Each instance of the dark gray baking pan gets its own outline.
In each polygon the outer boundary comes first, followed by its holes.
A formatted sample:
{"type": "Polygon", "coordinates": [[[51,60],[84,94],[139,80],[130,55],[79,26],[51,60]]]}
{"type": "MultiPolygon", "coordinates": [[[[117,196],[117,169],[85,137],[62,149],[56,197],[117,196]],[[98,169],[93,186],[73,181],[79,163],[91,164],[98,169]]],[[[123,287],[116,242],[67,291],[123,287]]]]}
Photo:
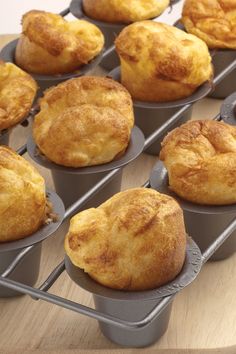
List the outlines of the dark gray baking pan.
{"type": "MultiPolygon", "coordinates": [[[[181,107],[195,102],[207,96],[212,89],[212,86],[210,82],[207,82],[202,85],[190,96],[184,99],[169,102],[159,103],[152,103],[144,102],[133,100],[134,109],[135,117],[135,124],[141,129],[146,139],[149,136],[167,120],[177,112],[181,107]]],[[[147,149],[144,152],[155,155],[159,155],[161,144],[162,141],[167,132],[167,130],[158,140],[147,149]]],[[[171,130],[184,123],[190,119],[192,114],[192,106],[172,125],[171,130]]],[[[115,80],[120,82],[120,68],[118,67],[107,75],[115,80]]]]}
{"type": "MultiPolygon", "coordinates": [[[[114,170],[118,168],[123,167],[140,155],[143,150],[145,140],[143,134],[139,128],[135,127],[132,129],[130,142],[124,155],[118,159],[111,162],[101,165],[77,168],[64,167],[56,164],[50,161],[39,153],[38,149],[33,140],[32,135],[27,142],[27,149],[30,156],[37,163],[46,168],[51,170],[52,175],[56,191],[62,199],[66,207],[69,206],[83,195],[106,175],[108,171],[114,170]]],[[[122,168],[119,173],[99,192],[94,196],[90,202],[85,205],[87,209],[90,205],[96,207],[116,193],[120,191],[122,175],[122,168]]]]}
{"type": "MultiPolygon", "coordinates": [[[[69,79],[82,76],[95,67],[99,64],[101,60],[103,55],[103,50],[99,55],[87,64],[78,69],[79,70],[71,73],[56,75],[44,75],[29,73],[36,81],[39,87],[37,98],[43,95],[43,91],[50,87],[58,84],[69,79]]],[[[18,40],[17,39],[10,42],[1,50],[0,54],[0,58],[6,62],[15,63],[15,51],[18,40]]]]}
{"type": "MultiPolygon", "coordinates": [[[[212,62],[214,69],[214,76],[217,76],[219,74],[236,59],[236,50],[224,49],[209,49],[212,58],[212,62]]],[[[224,99],[232,93],[236,91],[236,69],[235,69],[215,87],[209,95],[210,98],[224,99]]],[[[184,25],[179,20],[174,24],[178,28],[185,31],[184,25]]]]}
{"type": "MultiPolygon", "coordinates": [[[[54,191],[47,190],[47,198],[52,205],[53,209],[53,213],[57,215],[56,220],[42,226],[40,229],[30,236],[19,240],[8,242],[0,243],[0,274],[2,274],[20,252],[29,246],[36,245],[22,260],[9,277],[11,279],[33,287],[36,282],[38,277],[40,267],[41,249],[42,241],[52,235],[60,226],[63,220],[65,209],[62,201],[54,191]]],[[[19,296],[23,294],[4,287],[0,287],[0,298],[7,297],[19,296]]]]}
{"type": "Polygon", "coordinates": [[[9,130],[7,129],[0,131],[0,145],[9,145],[9,130]]]}
{"type": "MultiPolygon", "coordinates": [[[[129,321],[137,321],[143,318],[165,297],[178,292],[191,283],[195,279],[201,268],[201,253],[198,247],[192,239],[188,238],[185,263],[179,275],[172,281],[165,285],[153,290],[132,292],[115,290],[105,287],[96,282],[86,273],[81,269],[73,265],[69,258],[66,255],[65,260],[66,270],[71,279],[80,287],[93,294],[93,297],[96,310],[106,314],[115,316],[121,319],[129,321]]],[[[171,310],[172,302],[146,327],[139,329],[123,329],[110,324],[106,324],[100,321],[99,325],[102,332],[108,339],[122,346],[141,347],[148,346],[157,341],[166,331],[168,326],[171,310]]]]}
{"type": "Polygon", "coordinates": [[[236,125],[236,92],[235,92],[225,99],[221,106],[220,113],[221,119],[226,123],[232,125],[236,125]]]}
{"type": "MultiPolygon", "coordinates": [[[[183,210],[185,222],[186,230],[196,242],[203,253],[212,243],[215,239],[227,226],[235,217],[236,211],[236,204],[224,206],[216,206],[200,205],[189,202],[182,199],[169,189],[168,174],[166,169],[161,161],[158,161],[151,172],[150,181],[151,187],[162,193],[167,194],[176,199],[183,210]]],[[[214,261],[224,260],[233,254],[236,250],[236,230],[209,260],[214,261]]]]}

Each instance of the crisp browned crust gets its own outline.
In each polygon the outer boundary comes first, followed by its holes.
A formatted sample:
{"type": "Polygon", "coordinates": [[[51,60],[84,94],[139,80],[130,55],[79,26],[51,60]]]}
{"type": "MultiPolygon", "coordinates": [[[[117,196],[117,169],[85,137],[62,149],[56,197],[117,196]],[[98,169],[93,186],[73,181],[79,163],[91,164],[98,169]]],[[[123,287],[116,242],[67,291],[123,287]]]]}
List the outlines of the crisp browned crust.
{"type": "Polygon", "coordinates": [[[2,61],[0,61],[0,131],[11,127],[18,123],[25,117],[26,117],[31,107],[35,97],[37,89],[37,84],[31,76],[20,69],[12,63],[5,63],[2,61]]]}
{"type": "Polygon", "coordinates": [[[182,21],[187,31],[197,36],[206,42],[209,48],[227,48],[236,49],[236,4],[235,0],[186,0],[183,8],[182,21]]]}
{"type": "Polygon", "coordinates": [[[86,21],[80,20],[76,20],[68,23],[64,18],[58,15],[42,11],[33,10],[24,15],[22,21],[23,29],[22,34],[18,42],[16,50],[16,64],[29,72],[44,74],[56,74],[72,72],[78,69],[82,64],[86,64],[96,56],[97,56],[102,49],[104,44],[104,38],[100,30],[94,25],[86,21]]]}
{"type": "Polygon", "coordinates": [[[122,154],[126,149],[129,143],[130,135],[134,122],[132,103],[131,97],[125,88],[120,84],[108,78],[86,76],[70,80],[46,91],[44,96],[40,101],[40,112],[35,118],[33,128],[33,132],[35,140],[40,150],[52,161],[58,164],[66,166],[77,167],[102,164],[111,161],[122,154]]]}
{"type": "Polygon", "coordinates": [[[236,202],[236,127],[228,125],[222,122],[207,120],[201,121],[192,121],[185,124],[169,133],[162,143],[162,148],[159,159],[163,160],[168,171],[170,188],[181,197],[192,202],[201,204],[218,205],[231,204],[236,202]]]}
{"type": "Polygon", "coordinates": [[[211,59],[206,45],[203,41],[176,28],[168,25],[151,21],[142,21],[128,26],[120,33],[115,42],[116,48],[121,61],[121,77],[122,83],[129,91],[135,99],[146,101],[170,101],[186,97],[190,95],[202,84],[206,81],[211,79],[213,74],[212,70],[211,59]]]}
{"type": "Polygon", "coordinates": [[[181,269],[185,260],[186,240],[182,210],[174,199],[151,189],[137,188],[116,194],[96,209],[88,209],[74,216],[70,222],[70,227],[65,239],[65,249],[73,264],[82,269],[98,282],[110,288],[127,290],[131,291],[153,289],[174,279],[181,269]]]}
{"type": "Polygon", "coordinates": [[[168,6],[170,1],[168,0],[128,0],[83,0],[83,8],[86,14],[90,17],[99,20],[112,23],[129,23],[149,19],[156,17],[162,13],[168,6]]]}
{"type": "Polygon", "coordinates": [[[0,221],[0,242],[10,241],[27,237],[37,230],[44,222],[46,214],[46,205],[45,184],[43,179],[35,168],[28,162],[9,148],[4,146],[0,146],[0,221]]]}

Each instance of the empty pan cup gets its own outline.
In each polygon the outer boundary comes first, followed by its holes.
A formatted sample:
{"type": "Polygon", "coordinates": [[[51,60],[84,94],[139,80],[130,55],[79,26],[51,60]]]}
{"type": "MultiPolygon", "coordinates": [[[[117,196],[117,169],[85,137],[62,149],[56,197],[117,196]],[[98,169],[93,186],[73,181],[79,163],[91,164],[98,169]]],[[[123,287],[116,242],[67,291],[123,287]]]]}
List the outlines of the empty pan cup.
{"type": "MultiPolygon", "coordinates": [[[[168,174],[166,169],[161,161],[159,161],[154,167],[151,173],[150,180],[151,187],[162,193],[169,195],[176,199],[183,210],[186,230],[196,242],[203,253],[208,248],[216,238],[228,225],[235,217],[236,211],[236,204],[224,206],[215,206],[201,205],[186,201],[179,197],[169,189],[168,174]]],[[[218,261],[226,259],[236,251],[236,231],[234,231],[230,237],[226,241],[216,252],[210,259],[212,261],[218,261]]]]}
{"type": "MultiPolygon", "coordinates": [[[[40,89],[38,90],[37,97],[42,97],[43,91],[52,86],[54,86],[62,82],[72,78],[79,77],[85,74],[89,71],[97,66],[100,62],[102,58],[103,50],[101,53],[87,64],[81,67],[76,71],[71,73],[54,75],[45,75],[29,73],[35,80],[37,82],[40,89]]],[[[10,42],[1,50],[0,54],[0,58],[6,62],[15,63],[15,52],[18,39],[17,39],[10,42]]]]}
{"type": "Polygon", "coordinates": [[[236,92],[235,92],[225,99],[221,107],[220,112],[220,116],[223,121],[228,124],[232,125],[236,125],[236,92]]]}
{"type": "MultiPolygon", "coordinates": [[[[97,26],[102,32],[105,38],[105,48],[107,49],[113,46],[115,40],[117,36],[121,31],[127,24],[122,24],[117,23],[115,24],[102,21],[96,20],[87,16],[83,10],[82,0],[72,0],[70,4],[70,12],[77,18],[85,20],[91,22],[97,26]]],[[[104,57],[101,62],[101,66],[105,69],[109,71],[118,66],[119,64],[119,59],[116,53],[115,48],[109,52],[109,54],[104,57]]]]}
{"type": "MultiPolygon", "coordinates": [[[[193,240],[188,238],[185,263],[179,275],[172,281],[156,289],[145,291],[134,291],[130,292],[126,291],[114,290],[103,286],[96,282],[86,273],[81,269],[74,266],[67,255],[65,259],[66,270],[71,279],[78,285],[87,291],[92,293],[96,310],[105,314],[110,315],[128,322],[135,322],[141,320],[150,313],[153,308],[158,305],[163,298],[178,292],[188,285],[195,279],[201,268],[201,252],[193,240]]],[[[172,303],[170,303],[163,311],[146,326],[142,328],[122,328],[99,321],[99,325],[102,332],[105,337],[119,345],[123,346],[140,347],[148,346],[159,340],[167,330],[170,316],[172,303]]]]}
{"type": "MultiPolygon", "coordinates": [[[[41,249],[42,241],[52,235],[59,227],[63,220],[65,210],[63,203],[56,193],[51,191],[47,191],[47,198],[52,205],[53,213],[56,217],[56,218],[43,226],[33,234],[25,238],[19,240],[8,242],[0,243],[0,274],[3,274],[7,268],[19,253],[27,247],[29,246],[36,245],[20,262],[13,272],[9,276],[9,278],[27,285],[32,286],[36,283],[38,276],[40,267],[41,249]]],[[[16,291],[0,286],[0,298],[7,297],[21,296],[23,294],[16,291]]]]}
{"type": "MultiPolygon", "coordinates": [[[[152,133],[176,113],[177,113],[179,109],[185,105],[191,104],[207,96],[212,89],[212,86],[210,82],[207,82],[202,85],[190,96],[184,99],[168,102],[159,103],[155,103],[143,102],[134,100],[133,103],[135,118],[135,122],[137,126],[141,129],[144,134],[145,138],[149,137],[152,133]]],[[[159,155],[160,150],[162,141],[167,132],[167,131],[162,134],[162,136],[155,141],[145,152],[154,155],[159,155]]],[[[190,119],[192,114],[192,106],[190,106],[188,110],[180,116],[180,118],[170,127],[170,131],[171,130],[181,125],[190,119]]],[[[115,80],[120,82],[120,68],[116,68],[107,75],[115,80]]]]}
{"type": "MultiPolygon", "coordinates": [[[[66,167],[58,165],[50,161],[46,158],[39,154],[38,149],[34,142],[32,137],[29,138],[27,145],[28,152],[31,158],[38,164],[51,170],[52,175],[56,191],[62,199],[66,207],[69,206],[81,197],[98,182],[110,171],[123,167],[140,155],[143,149],[145,140],[143,135],[139,128],[135,127],[132,130],[129,144],[127,149],[123,156],[118,159],[106,164],[77,168],[66,167]]],[[[99,205],[104,201],[110,198],[114,194],[119,192],[121,187],[122,168],[117,175],[100,190],[92,199],[89,203],[86,203],[86,209],[90,206],[95,207],[99,205]]]]}

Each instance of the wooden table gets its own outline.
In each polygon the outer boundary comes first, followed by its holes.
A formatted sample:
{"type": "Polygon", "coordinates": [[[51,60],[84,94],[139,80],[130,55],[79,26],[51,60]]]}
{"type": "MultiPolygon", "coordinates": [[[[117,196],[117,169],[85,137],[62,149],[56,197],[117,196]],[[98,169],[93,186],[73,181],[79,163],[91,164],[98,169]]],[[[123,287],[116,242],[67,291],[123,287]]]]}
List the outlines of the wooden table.
{"type": "MultiPolygon", "coordinates": [[[[173,308],[168,330],[158,343],[146,349],[138,349],[120,348],[103,337],[98,328],[98,323],[94,320],[42,301],[34,301],[27,296],[13,299],[0,299],[0,354],[43,354],[112,353],[116,354],[127,353],[166,353],[170,354],[191,353],[209,353],[236,354],[236,254],[224,261],[206,264],[196,280],[175,297],[173,308]]],[[[40,276],[38,283],[42,282],[53,268],[62,260],[64,256],[63,239],[67,229],[64,225],[54,237],[43,243],[43,252],[40,276]]],[[[144,154],[124,169],[122,189],[139,186],[147,180],[151,169],[158,158],[144,154]]],[[[86,305],[93,306],[91,296],[72,282],[65,272],[53,287],[51,292],[86,305]]],[[[206,99],[194,106],[193,119],[213,118],[218,112],[221,101],[206,99]]],[[[10,145],[15,148],[24,143],[30,128],[17,127],[12,134],[10,145]]],[[[38,167],[47,180],[47,184],[52,186],[51,177],[45,169],[38,167]]],[[[0,39],[0,46],[13,38],[12,36],[5,36],[0,39]]]]}

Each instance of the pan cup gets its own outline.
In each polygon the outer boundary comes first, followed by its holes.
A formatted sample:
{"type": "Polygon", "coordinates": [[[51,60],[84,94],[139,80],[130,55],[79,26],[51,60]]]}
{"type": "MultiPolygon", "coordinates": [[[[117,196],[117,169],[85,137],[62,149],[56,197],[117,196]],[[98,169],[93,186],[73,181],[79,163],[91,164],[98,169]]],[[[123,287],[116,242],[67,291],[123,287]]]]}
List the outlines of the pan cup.
{"type": "Polygon", "coordinates": [[[232,94],[224,100],[221,106],[220,112],[220,116],[223,121],[228,124],[233,125],[235,126],[236,124],[236,92],[232,94]]]}
{"type": "MultiPolygon", "coordinates": [[[[127,24],[115,24],[102,21],[96,20],[87,16],[83,10],[83,0],[72,0],[70,4],[70,11],[76,18],[85,20],[90,22],[97,26],[102,32],[104,36],[105,40],[105,48],[107,49],[115,44],[114,43],[117,36],[127,24]]],[[[119,65],[119,59],[115,49],[106,56],[101,60],[101,65],[105,70],[109,71],[113,69],[119,65]]]]}
{"type": "MultiPolygon", "coordinates": [[[[65,262],[67,273],[74,282],[84,289],[92,293],[96,310],[98,311],[130,322],[142,320],[154,307],[158,305],[163,298],[178,292],[193,281],[201,269],[201,254],[199,249],[195,243],[189,237],[187,247],[186,260],[181,272],[173,281],[157,289],[145,291],[134,292],[120,291],[107,288],[97,283],[93,280],[82,270],[74,266],[68,257],[66,256],[65,262]]],[[[123,346],[142,347],[148,346],[160,339],[167,329],[170,317],[172,302],[148,325],[143,328],[133,329],[124,329],[99,321],[100,328],[105,337],[115,343],[123,346]]]]}
{"type": "Polygon", "coordinates": [[[10,130],[6,129],[2,131],[0,131],[0,145],[7,145],[8,147],[9,143],[9,131],[10,130]]]}
{"type": "MultiPolygon", "coordinates": [[[[39,87],[37,94],[37,98],[41,97],[44,91],[50,87],[54,86],[69,79],[79,77],[85,75],[89,71],[98,66],[101,60],[103,55],[103,51],[87,64],[83,66],[76,71],[71,73],[54,75],[45,75],[28,73],[33,77],[37,83],[39,87]]],[[[10,62],[15,64],[15,52],[17,44],[19,38],[10,42],[1,50],[0,54],[0,58],[6,62],[10,62]]]]}
{"type": "MultiPolygon", "coordinates": [[[[186,105],[191,104],[207,96],[212,89],[211,82],[207,82],[202,85],[190,96],[184,99],[169,102],[157,103],[152,103],[133,100],[133,104],[135,117],[135,122],[137,126],[141,129],[144,134],[145,138],[149,137],[151,134],[176,113],[178,112],[180,108],[186,105]]],[[[167,133],[167,130],[155,141],[145,152],[152,155],[159,155],[161,147],[161,143],[164,137],[167,133]]],[[[181,125],[190,119],[192,114],[192,106],[190,106],[188,110],[183,113],[175,123],[173,123],[169,129],[171,130],[181,125]]],[[[120,66],[109,73],[108,76],[119,82],[121,81],[120,66]]]]}
{"type": "MultiPolygon", "coordinates": [[[[47,190],[47,198],[52,205],[53,211],[57,216],[57,220],[56,220],[44,225],[32,235],[22,239],[15,241],[0,243],[0,274],[2,274],[12,262],[19,253],[29,246],[36,245],[31,250],[20,262],[13,272],[9,276],[10,279],[32,287],[36,282],[38,278],[40,267],[40,263],[42,244],[43,240],[54,234],[61,224],[63,220],[65,209],[62,201],[56,193],[51,191],[47,190]]],[[[19,296],[23,294],[16,291],[0,286],[0,298],[5,298],[19,296]]]]}
{"type": "MultiPolygon", "coordinates": [[[[182,199],[169,189],[168,174],[166,169],[161,161],[159,161],[154,167],[151,173],[150,180],[151,187],[162,193],[169,195],[176,199],[183,210],[186,229],[187,233],[191,235],[200,248],[201,252],[203,252],[212,244],[215,239],[228,225],[235,218],[236,208],[236,204],[224,206],[216,206],[200,205],[189,202],[182,199]]],[[[236,252],[236,230],[231,235],[209,260],[212,261],[218,261],[226,259],[236,252]]]]}
{"type": "MultiPolygon", "coordinates": [[[[77,168],[66,167],[58,165],[50,161],[38,153],[38,149],[32,137],[30,137],[27,143],[27,149],[30,156],[36,163],[51,170],[52,175],[56,191],[62,199],[66,207],[68,207],[82,196],[105,176],[106,176],[108,172],[124,166],[131,162],[140,155],[143,149],[145,141],[142,133],[139,128],[135,127],[132,129],[130,142],[124,155],[118,159],[106,164],[101,165],[77,168]]],[[[86,203],[86,208],[95,207],[99,205],[114,194],[119,192],[121,188],[122,168],[114,177],[111,181],[106,184],[90,201],[86,203]]]]}
{"type": "MultiPolygon", "coordinates": [[[[153,308],[159,304],[164,297],[175,294],[191,283],[195,279],[201,268],[201,253],[198,247],[192,239],[188,238],[185,262],[181,271],[173,281],[156,289],[144,291],[134,291],[130,292],[126,291],[114,290],[103,286],[96,282],[86,273],[81,269],[74,266],[67,255],[65,261],[66,270],[71,279],[79,286],[93,294],[93,297],[96,310],[105,314],[130,322],[134,322],[142,320],[153,308]]],[[[142,328],[122,328],[99,321],[100,328],[104,336],[113,342],[122,346],[143,347],[149,346],[160,339],[167,329],[171,312],[172,302],[167,305],[163,311],[146,326],[142,328]]]]}

